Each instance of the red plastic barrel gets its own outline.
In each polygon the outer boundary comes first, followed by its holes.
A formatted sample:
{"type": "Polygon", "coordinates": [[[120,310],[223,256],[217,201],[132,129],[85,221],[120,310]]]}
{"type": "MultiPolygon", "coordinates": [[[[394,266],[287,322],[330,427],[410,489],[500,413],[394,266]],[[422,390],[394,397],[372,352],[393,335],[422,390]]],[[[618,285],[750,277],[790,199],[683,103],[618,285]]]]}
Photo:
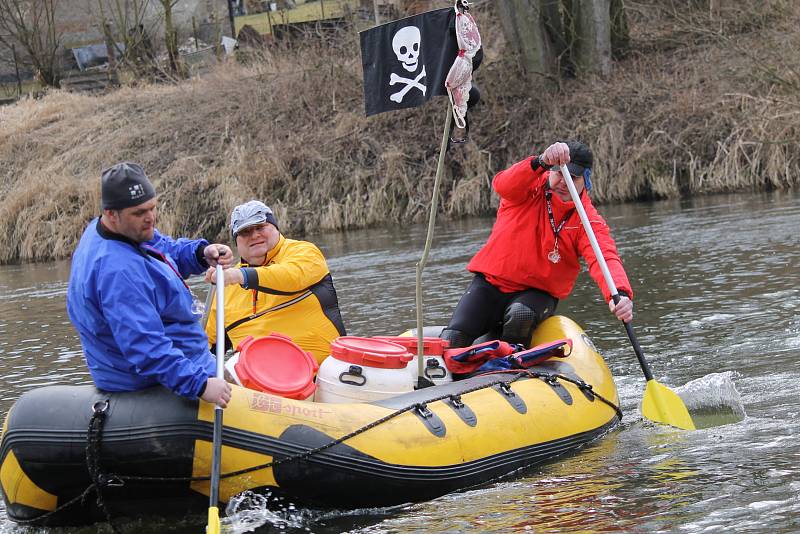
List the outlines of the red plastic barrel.
{"type": "Polygon", "coordinates": [[[292,399],[303,400],[309,398],[315,391],[314,376],[318,369],[318,364],[311,354],[303,350],[288,337],[277,333],[273,333],[265,337],[255,338],[248,336],[238,346],[239,358],[234,368],[237,375],[244,387],[292,399]]]}
{"type": "Polygon", "coordinates": [[[392,369],[406,368],[407,363],[414,358],[403,346],[387,341],[377,339],[352,336],[343,336],[334,340],[331,344],[331,355],[338,360],[368,367],[392,369]]]}

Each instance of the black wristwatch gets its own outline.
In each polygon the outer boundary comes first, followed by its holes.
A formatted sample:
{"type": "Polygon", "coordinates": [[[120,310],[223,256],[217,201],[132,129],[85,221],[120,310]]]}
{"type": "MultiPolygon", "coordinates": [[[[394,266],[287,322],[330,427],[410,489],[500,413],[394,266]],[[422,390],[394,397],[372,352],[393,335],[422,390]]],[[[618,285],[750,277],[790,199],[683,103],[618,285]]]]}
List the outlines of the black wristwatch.
{"type": "Polygon", "coordinates": [[[548,169],[546,168],[550,167],[544,163],[541,155],[536,156],[538,157],[532,159],[531,162],[531,167],[534,172],[540,168],[548,169]]]}

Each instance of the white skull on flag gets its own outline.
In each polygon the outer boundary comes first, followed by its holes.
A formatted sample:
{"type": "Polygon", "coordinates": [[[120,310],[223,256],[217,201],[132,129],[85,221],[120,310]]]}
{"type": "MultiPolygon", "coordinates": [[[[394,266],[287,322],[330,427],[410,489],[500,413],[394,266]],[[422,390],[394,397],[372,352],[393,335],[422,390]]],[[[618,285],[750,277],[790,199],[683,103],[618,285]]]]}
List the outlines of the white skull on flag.
{"type": "MultiPolygon", "coordinates": [[[[406,71],[413,73],[418,69],[421,50],[421,30],[415,26],[406,26],[397,31],[392,40],[392,48],[398,60],[406,71]]],[[[426,75],[424,64],[420,73],[414,78],[405,77],[391,72],[389,83],[390,87],[400,83],[404,87],[389,97],[394,102],[401,103],[406,94],[412,89],[417,88],[425,96],[427,89],[426,85],[420,82],[426,75]]]]}
{"type": "Polygon", "coordinates": [[[392,47],[399,61],[405,70],[412,73],[416,71],[418,67],[418,63],[421,47],[421,33],[418,27],[414,26],[406,26],[398,31],[394,36],[392,42],[392,47]]]}

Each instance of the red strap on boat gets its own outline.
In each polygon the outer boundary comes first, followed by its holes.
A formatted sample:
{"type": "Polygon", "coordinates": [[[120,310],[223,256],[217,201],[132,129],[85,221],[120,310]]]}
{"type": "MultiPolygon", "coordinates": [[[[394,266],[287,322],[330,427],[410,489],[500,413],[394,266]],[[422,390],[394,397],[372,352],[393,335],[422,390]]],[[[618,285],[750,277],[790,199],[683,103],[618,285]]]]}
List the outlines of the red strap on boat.
{"type": "Polygon", "coordinates": [[[514,353],[515,348],[520,347],[502,341],[496,340],[464,348],[444,350],[444,359],[446,367],[455,375],[460,375],[474,373],[480,371],[494,371],[506,369],[523,369],[531,367],[553,357],[563,358],[569,356],[572,350],[573,343],[571,339],[565,338],[538,345],[532,348],[514,353]]]}
{"type": "Polygon", "coordinates": [[[453,373],[458,374],[464,374],[473,372],[480,368],[482,364],[489,360],[506,356],[513,354],[514,348],[511,344],[498,340],[494,340],[479,344],[462,348],[446,349],[443,354],[446,367],[453,373]]]}
{"type": "Polygon", "coordinates": [[[553,357],[557,357],[561,358],[569,356],[572,351],[573,343],[571,339],[563,339],[538,345],[532,348],[512,355],[507,358],[514,361],[520,368],[529,368],[543,361],[553,357]]]}

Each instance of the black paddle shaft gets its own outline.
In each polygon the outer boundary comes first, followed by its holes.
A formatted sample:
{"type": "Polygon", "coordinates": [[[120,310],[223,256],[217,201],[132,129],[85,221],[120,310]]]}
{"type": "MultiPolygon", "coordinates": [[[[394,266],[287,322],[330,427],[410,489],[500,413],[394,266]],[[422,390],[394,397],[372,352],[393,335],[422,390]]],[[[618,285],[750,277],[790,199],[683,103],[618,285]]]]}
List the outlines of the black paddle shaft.
{"type": "Polygon", "coordinates": [[[219,499],[218,493],[219,487],[221,464],[221,454],[223,419],[223,412],[219,407],[215,407],[214,428],[212,446],[212,459],[210,496],[210,507],[217,507],[219,499]]]}
{"type": "MultiPolygon", "coordinates": [[[[627,334],[632,345],[646,379],[648,382],[654,378],[648,363],[644,357],[642,350],[639,344],[632,327],[629,322],[624,322],[624,324],[627,334]]],[[[618,304],[621,299],[620,294],[616,293],[612,297],[615,304],[618,304]]]]}

